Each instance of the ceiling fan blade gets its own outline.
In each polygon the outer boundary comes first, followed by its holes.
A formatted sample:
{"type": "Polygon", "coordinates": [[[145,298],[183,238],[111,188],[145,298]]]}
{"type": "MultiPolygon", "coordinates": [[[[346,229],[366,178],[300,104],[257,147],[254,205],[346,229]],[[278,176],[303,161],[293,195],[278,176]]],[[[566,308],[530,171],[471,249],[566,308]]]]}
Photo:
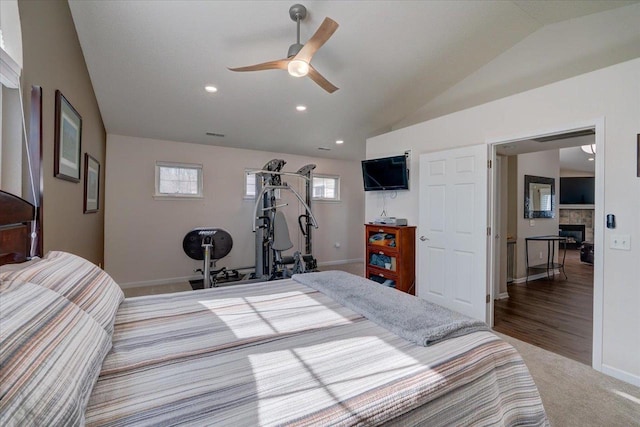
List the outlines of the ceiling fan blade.
{"type": "Polygon", "coordinates": [[[315,33],[304,45],[295,57],[295,59],[299,59],[309,63],[315,53],[333,34],[337,29],[339,25],[334,21],[328,17],[324,19],[321,25],[315,33]]]}
{"type": "Polygon", "coordinates": [[[309,65],[309,69],[308,76],[310,78],[327,92],[332,93],[339,89],[339,88],[335,86],[323,77],[313,66],[309,65]]]}
{"type": "Polygon", "coordinates": [[[290,59],[283,59],[277,60],[243,67],[231,68],[227,68],[231,71],[239,72],[252,71],[256,71],[276,69],[282,69],[287,70],[290,59]]]}

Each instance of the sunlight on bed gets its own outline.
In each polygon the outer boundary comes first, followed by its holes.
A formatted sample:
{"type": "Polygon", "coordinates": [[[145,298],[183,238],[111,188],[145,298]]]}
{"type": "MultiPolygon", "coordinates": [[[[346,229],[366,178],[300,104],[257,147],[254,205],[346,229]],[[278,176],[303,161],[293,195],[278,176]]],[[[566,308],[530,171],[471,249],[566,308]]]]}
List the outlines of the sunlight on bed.
{"type": "MultiPolygon", "coordinates": [[[[354,318],[359,316],[346,317],[329,307],[301,292],[295,291],[274,294],[235,298],[226,298],[197,301],[215,314],[239,338],[246,338],[271,334],[280,334],[302,330],[310,327],[319,328],[351,323],[354,318]]],[[[336,305],[336,310],[340,307],[336,305]]]]}
{"type": "MultiPolygon", "coordinates": [[[[354,413],[356,405],[361,412],[363,405],[374,405],[377,401],[390,399],[389,390],[381,391],[376,389],[403,378],[410,380],[419,369],[424,369],[424,365],[406,353],[396,349],[380,338],[373,336],[364,336],[344,339],[329,339],[321,344],[298,347],[289,350],[250,355],[249,358],[254,374],[259,401],[259,420],[273,419],[273,414],[286,413],[293,421],[298,416],[320,410],[326,410],[339,413],[354,413]],[[291,407],[291,401],[306,402],[302,407],[291,407]]],[[[442,375],[435,371],[431,371],[434,384],[444,379],[442,375]]]]}

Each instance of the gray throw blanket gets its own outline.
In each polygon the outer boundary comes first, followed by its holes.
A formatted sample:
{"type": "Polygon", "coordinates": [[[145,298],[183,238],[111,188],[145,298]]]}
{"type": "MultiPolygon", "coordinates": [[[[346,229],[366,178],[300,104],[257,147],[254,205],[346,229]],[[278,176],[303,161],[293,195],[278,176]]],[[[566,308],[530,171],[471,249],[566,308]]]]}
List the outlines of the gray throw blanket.
{"type": "Polygon", "coordinates": [[[341,271],[327,271],[322,272],[293,275],[293,280],[319,291],[377,324],[403,338],[422,346],[427,346],[446,339],[460,336],[477,331],[490,330],[485,323],[474,319],[441,306],[379,284],[373,281],[341,271]]]}

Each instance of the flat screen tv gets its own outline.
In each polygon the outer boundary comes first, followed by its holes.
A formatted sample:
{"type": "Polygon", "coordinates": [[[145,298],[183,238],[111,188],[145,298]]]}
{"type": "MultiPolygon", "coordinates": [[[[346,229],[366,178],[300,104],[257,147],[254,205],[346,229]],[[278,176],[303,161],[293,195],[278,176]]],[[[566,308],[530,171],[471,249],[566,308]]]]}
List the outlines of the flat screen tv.
{"type": "Polygon", "coordinates": [[[560,177],[560,204],[595,204],[595,177],[560,177]]]}
{"type": "Polygon", "coordinates": [[[408,189],[408,177],[407,160],[405,154],[397,156],[366,160],[362,160],[362,167],[364,186],[364,191],[400,190],[404,190],[408,189]]]}

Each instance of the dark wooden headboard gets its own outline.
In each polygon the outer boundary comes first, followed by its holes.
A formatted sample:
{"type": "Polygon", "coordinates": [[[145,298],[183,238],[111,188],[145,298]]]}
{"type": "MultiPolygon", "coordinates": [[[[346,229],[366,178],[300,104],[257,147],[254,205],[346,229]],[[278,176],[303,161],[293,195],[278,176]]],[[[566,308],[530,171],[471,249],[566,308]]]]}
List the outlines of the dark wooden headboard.
{"type": "Polygon", "coordinates": [[[34,220],[36,212],[34,205],[12,194],[0,190],[0,265],[25,261],[30,255],[30,251],[31,241],[30,237],[31,231],[31,222],[34,220]]]}

